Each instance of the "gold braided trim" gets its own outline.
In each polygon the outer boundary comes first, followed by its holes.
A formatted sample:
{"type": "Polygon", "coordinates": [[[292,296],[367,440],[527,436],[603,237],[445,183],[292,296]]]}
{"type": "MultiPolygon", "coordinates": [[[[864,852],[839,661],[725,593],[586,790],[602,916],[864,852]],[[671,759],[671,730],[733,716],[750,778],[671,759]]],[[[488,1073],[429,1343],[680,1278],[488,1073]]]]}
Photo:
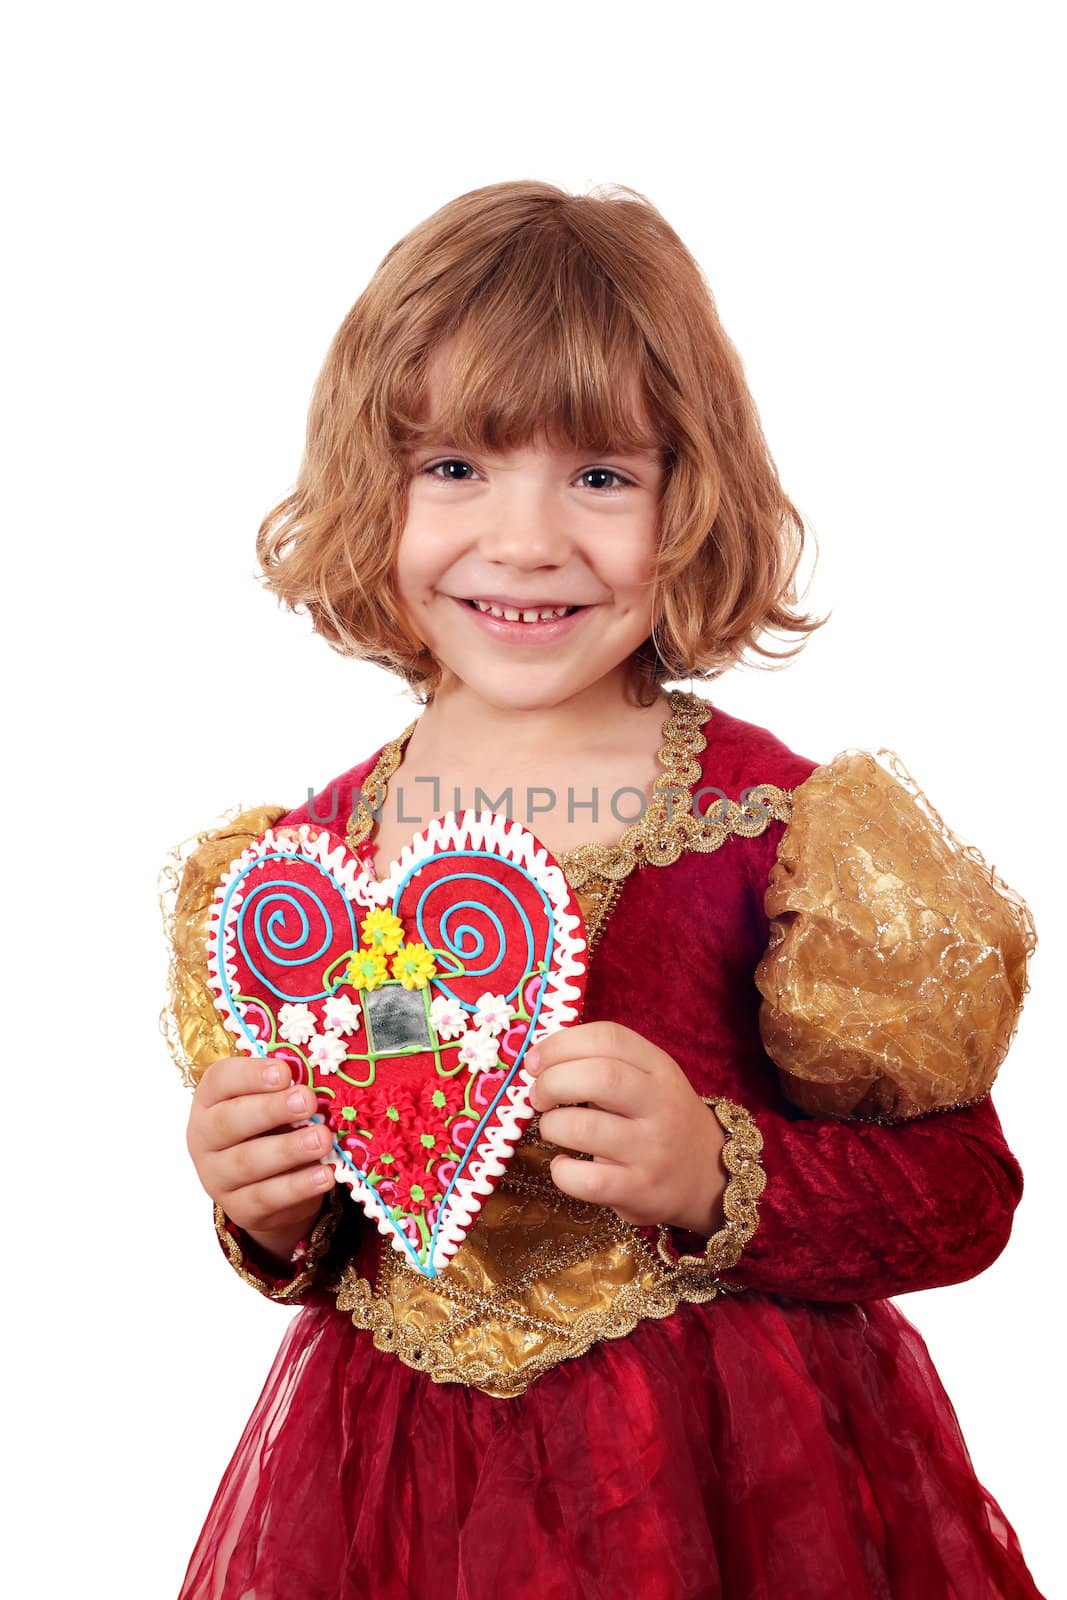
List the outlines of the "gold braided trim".
{"type": "Polygon", "coordinates": [[[416,718],[395,738],[383,746],[377,760],[355,792],[353,808],[346,829],[346,838],[349,848],[353,851],[369,837],[376,823],[374,812],[380,812],[384,806],[388,790],[388,783],[400,764],[404,748],[420,720],[416,718]]]}
{"type": "Polygon", "coordinates": [[[216,1232],[225,1248],[230,1264],[243,1281],[271,1300],[282,1303],[292,1302],[312,1283],[324,1255],[330,1246],[343,1212],[344,1196],[337,1184],[328,1193],[326,1208],[311,1233],[299,1273],[281,1287],[275,1287],[258,1274],[252,1266],[246,1263],[243,1250],[228,1228],[226,1214],[219,1203],[214,1204],[214,1221],[216,1232]]]}
{"type": "Polygon", "coordinates": [[[757,1231],[759,1220],[757,1203],[765,1188],[766,1174],[760,1160],[763,1137],[747,1108],[722,1096],[702,1097],[703,1103],[711,1108],[726,1134],[721,1159],[730,1176],[723,1195],[723,1206],[726,1219],[725,1225],[709,1238],[702,1253],[672,1256],[667,1245],[670,1235],[669,1226],[661,1224],[657,1230],[657,1251],[672,1273],[692,1271],[714,1274],[735,1267],[745,1246],[757,1231]]]}

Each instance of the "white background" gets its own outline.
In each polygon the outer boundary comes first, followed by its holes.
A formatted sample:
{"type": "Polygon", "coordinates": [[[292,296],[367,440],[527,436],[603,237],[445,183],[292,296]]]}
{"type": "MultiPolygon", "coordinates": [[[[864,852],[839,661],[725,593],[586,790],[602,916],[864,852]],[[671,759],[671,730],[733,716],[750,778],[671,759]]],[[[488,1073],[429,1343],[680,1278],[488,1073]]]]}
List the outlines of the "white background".
{"type": "Polygon", "coordinates": [[[614,180],[646,193],[697,255],[743,360],[783,482],[820,542],[807,604],[834,617],[785,672],[736,671],[702,692],[819,761],[848,746],[894,748],[952,827],[1029,899],[1041,939],[1027,1005],[994,1099],[1027,1181],[1008,1250],[977,1280],[899,1301],[926,1338],[982,1478],[1015,1527],[1040,1589],[1053,1596],[1067,1579],[1058,1496],[1064,1422],[1057,1295],[1062,1259],[1062,543],[1062,170],[1052,7],[1033,5],[489,6],[24,6],[4,45],[5,247],[6,681],[17,758],[8,775],[8,971],[15,972],[7,1128],[9,1393],[15,1594],[174,1595],[205,1513],[291,1313],[258,1299],[224,1265],[183,1141],[189,1098],[155,1028],[166,968],[154,883],[166,849],[236,804],[295,804],[400,730],[417,711],[390,677],[339,657],[256,587],[253,542],[260,519],[293,484],[312,384],[334,330],[394,240],[448,199],[487,182],[537,176],[579,193],[614,180]]]}

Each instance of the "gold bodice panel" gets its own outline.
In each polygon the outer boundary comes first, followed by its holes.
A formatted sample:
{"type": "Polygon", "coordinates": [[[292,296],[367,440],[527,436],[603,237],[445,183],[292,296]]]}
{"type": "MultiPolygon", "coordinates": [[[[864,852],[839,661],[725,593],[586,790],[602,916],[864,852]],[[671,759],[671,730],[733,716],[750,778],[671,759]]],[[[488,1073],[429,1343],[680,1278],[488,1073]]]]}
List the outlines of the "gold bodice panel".
{"type": "MultiPolygon", "coordinates": [[[[547,1166],[556,1149],[543,1144],[529,1127],[497,1188],[485,1200],[476,1222],[445,1270],[430,1280],[406,1267],[388,1242],[380,1239],[378,1276],[374,1287],[348,1264],[338,1284],[337,1305],[373,1334],[375,1344],[438,1380],[466,1382],[498,1398],[511,1397],[561,1360],[583,1354],[597,1340],[627,1335],[642,1317],[669,1315],[680,1299],[669,1287],[665,1267],[642,1236],[608,1208],[586,1204],[562,1193],[553,1182],[547,1166]]],[[[709,1282],[701,1299],[715,1294],[709,1282]]]]}

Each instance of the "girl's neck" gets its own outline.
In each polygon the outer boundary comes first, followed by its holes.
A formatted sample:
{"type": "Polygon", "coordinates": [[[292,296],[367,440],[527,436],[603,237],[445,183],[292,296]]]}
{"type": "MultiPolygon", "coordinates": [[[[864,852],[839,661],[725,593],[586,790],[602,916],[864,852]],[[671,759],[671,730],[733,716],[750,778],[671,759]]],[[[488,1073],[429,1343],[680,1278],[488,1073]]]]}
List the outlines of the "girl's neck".
{"type": "Polygon", "coordinates": [[[444,762],[449,752],[489,748],[500,766],[507,767],[543,760],[547,750],[559,757],[588,754],[592,748],[631,742],[636,729],[647,725],[658,731],[668,711],[667,693],[659,689],[652,706],[637,706],[626,696],[624,676],[612,674],[567,700],[551,706],[515,707],[489,702],[465,684],[446,678],[418,721],[408,749],[417,750],[419,761],[444,762]]]}

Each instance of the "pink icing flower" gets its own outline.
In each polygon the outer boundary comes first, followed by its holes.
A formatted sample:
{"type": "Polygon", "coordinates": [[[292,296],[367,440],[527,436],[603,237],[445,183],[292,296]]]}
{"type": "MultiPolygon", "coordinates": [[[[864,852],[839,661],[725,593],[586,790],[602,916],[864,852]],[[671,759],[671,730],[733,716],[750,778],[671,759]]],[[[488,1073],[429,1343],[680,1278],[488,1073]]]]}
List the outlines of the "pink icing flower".
{"type": "Polygon", "coordinates": [[[336,1072],[346,1059],[347,1051],[343,1040],[333,1032],[313,1036],[309,1044],[308,1055],[310,1063],[323,1075],[330,1075],[336,1072]]]}
{"type": "Polygon", "coordinates": [[[498,1064],[497,1042],[495,1036],[486,1030],[476,1029],[468,1031],[464,1043],[459,1052],[459,1059],[468,1067],[472,1074],[495,1070],[498,1064]]]}
{"type": "Polygon", "coordinates": [[[309,1006],[302,1003],[282,1004],[278,1014],[278,1036],[289,1043],[297,1045],[304,1044],[314,1038],[316,1027],[316,1020],[309,1006]]]}
{"type": "Polygon", "coordinates": [[[344,1036],[351,1035],[358,1030],[361,1014],[361,1007],[347,996],[335,995],[327,999],[323,1013],[324,1028],[344,1036]]]}
{"type": "Polygon", "coordinates": [[[430,1021],[440,1040],[447,1041],[462,1037],[467,1025],[467,1014],[458,1001],[447,995],[439,995],[432,1000],[430,1006],[430,1021]]]}
{"type": "Polygon", "coordinates": [[[474,1021],[476,1027],[495,1035],[505,1028],[515,1014],[514,1009],[503,995],[486,991],[477,1000],[474,1021]]]}

